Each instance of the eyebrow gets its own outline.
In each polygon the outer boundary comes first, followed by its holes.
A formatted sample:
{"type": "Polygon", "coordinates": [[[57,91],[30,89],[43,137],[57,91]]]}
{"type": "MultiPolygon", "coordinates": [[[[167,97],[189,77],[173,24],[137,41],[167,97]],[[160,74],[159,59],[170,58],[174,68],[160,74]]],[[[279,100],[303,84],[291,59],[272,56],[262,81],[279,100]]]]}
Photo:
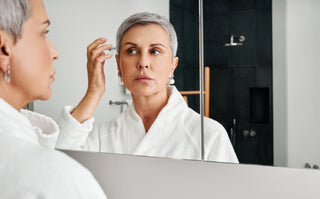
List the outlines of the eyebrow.
{"type": "Polygon", "coordinates": [[[165,48],[167,47],[160,43],[156,43],[154,44],[149,45],[152,46],[159,46],[159,45],[164,47],[165,48]]]}
{"type": "MultiPolygon", "coordinates": [[[[159,46],[159,45],[164,47],[165,48],[167,47],[160,43],[155,43],[150,45],[151,47],[155,46],[159,46]]],[[[137,46],[137,44],[131,42],[127,42],[123,45],[125,46],[126,45],[130,45],[137,46]]]]}
{"type": "Polygon", "coordinates": [[[130,45],[137,46],[137,44],[131,42],[127,42],[123,45],[125,46],[126,45],[130,45]]]}

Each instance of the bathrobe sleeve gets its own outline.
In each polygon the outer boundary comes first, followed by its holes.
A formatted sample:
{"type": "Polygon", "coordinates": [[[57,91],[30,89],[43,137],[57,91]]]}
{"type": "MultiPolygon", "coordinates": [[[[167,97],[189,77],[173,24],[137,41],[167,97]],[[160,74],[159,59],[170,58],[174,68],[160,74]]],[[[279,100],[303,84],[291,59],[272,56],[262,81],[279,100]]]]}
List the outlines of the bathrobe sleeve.
{"type": "Polygon", "coordinates": [[[227,133],[223,126],[219,123],[211,119],[207,118],[205,118],[204,122],[205,140],[205,144],[206,148],[205,153],[205,159],[208,161],[226,162],[231,163],[239,163],[236,155],[229,138],[227,133]]]}
{"type": "Polygon", "coordinates": [[[100,143],[99,138],[99,131],[98,126],[94,126],[94,117],[82,123],[80,123],[72,117],[71,112],[74,108],[70,106],[65,106],[63,109],[57,122],[60,129],[60,133],[57,141],[56,148],[63,149],[79,150],[94,151],[98,152],[100,143]]]}

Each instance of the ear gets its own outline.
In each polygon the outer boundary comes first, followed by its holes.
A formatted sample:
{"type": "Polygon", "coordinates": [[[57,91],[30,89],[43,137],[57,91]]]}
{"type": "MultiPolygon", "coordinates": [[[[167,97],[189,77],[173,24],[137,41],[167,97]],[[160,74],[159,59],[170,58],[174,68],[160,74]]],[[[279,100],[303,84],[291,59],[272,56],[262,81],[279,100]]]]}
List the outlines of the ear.
{"type": "Polygon", "coordinates": [[[120,61],[120,57],[117,53],[115,56],[118,70],[118,76],[121,77],[121,73],[120,64],[119,65],[120,61]]]}
{"type": "Polygon", "coordinates": [[[174,57],[173,60],[172,73],[173,74],[175,70],[178,65],[179,58],[178,57],[174,57]]]}
{"type": "Polygon", "coordinates": [[[7,68],[10,63],[10,59],[12,54],[12,42],[8,34],[3,31],[0,31],[0,71],[4,73],[7,71],[7,68]]]}

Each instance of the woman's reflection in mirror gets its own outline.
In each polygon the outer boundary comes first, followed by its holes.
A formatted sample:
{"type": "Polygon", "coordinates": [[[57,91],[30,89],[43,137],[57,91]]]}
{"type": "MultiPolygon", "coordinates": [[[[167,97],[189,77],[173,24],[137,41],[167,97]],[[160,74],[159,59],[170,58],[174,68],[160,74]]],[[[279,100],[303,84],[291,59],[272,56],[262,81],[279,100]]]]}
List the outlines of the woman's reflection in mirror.
{"type": "Polygon", "coordinates": [[[88,170],[72,159],[61,152],[54,150],[59,131],[58,126],[51,118],[34,112],[22,109],[26,105],[35,100],[48,100],[51,96],[51,85],[54,80],[55,70],[51,63],[59,57],[59,53],[47,36],[50,23],[42,0],[0,0],[0,180],[0,194],[2,199],[27,198],[106,198],[101,188],[88,170]]]}
{"type": "MultiPolygon", "coordinates": [[[[105,90],[105,79],[103,66],[106,59],[109,59],[112,55],[103,52],[113,47],[109,44],[105,44],[106,38],[98,39],[88,46],[87,50],[88,89],[85,96],[76,107],[66,106],[63,110],[58,122],[61,132],[57,144],[57,148],[95,151],[171,158],[180,159],[201,159],[200,138],[200,115],[188,107],[183,98],[175,86],[170,86],[170,81],[178,64],[178,58],[176,54],[178,46],[176,32],[168,19],[157,14],[144,12],[135,14],[126,19],[120,26],[117,33],[117,52],[116,59],[118,67],[118,73],[127,89],[132,93],[132,105],[118,117],[101,125],[94,124],[93,114],[105,90]]],[[[237,163],[238,161],[227,134],[222,125],[211,119],[205,117],[205,160],[237,163]]]]}

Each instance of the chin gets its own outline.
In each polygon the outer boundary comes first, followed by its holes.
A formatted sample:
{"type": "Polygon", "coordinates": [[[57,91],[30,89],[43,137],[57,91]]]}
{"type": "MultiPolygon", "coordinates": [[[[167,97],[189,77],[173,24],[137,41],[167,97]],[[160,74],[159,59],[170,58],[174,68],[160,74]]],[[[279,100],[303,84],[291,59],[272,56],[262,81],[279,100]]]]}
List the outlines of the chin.
{"type": "Polygon", "coordinates": [[[51,89],[49,89],[49,90],[38,98],[40,100],[41,100],[45,101],[50,99],[52,95],[51,89]]]}
{"type": "Polygon", "coordinates": [[[158,91],[156,91],[149,89],[151,90],[146,89],[142,89],[140,90],[134,90],[132,93],[138,96],[146,96],[144,97],[148,96],[158,93],[158,91]]]}

